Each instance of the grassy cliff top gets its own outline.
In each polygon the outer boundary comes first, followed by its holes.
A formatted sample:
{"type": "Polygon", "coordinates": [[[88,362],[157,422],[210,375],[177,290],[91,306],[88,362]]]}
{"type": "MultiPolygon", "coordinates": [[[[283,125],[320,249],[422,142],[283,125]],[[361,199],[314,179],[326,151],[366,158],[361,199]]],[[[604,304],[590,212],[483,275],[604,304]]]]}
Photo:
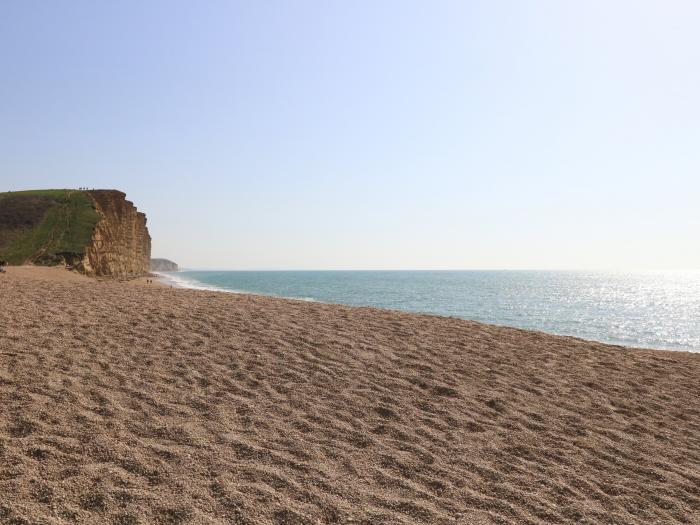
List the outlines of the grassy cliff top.
{"type": "Polygon", "coordinates": [[[0,193],[0,260],[6,260],[11,264],[22,264],[28,262],[49,264],[59,262],[61,253],[82,254],[90,243],[94,229],[100,217],[94,208],[93,201],[86,192],[78,190],[62,189],[50,189],[0,193]]]}

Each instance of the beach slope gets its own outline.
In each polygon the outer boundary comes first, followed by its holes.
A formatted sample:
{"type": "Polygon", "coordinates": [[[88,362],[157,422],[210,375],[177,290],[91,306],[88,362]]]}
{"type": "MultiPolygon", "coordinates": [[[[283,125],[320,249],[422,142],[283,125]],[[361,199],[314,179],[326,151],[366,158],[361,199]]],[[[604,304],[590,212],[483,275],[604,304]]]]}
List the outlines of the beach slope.
{"type": "Polygon", "coordinates": [[[252,296],[100,282],[85,278],[58,279],[51,273],[12,270],[0,278],[0,523],[92,524],[185,523],[279,524],[330,523],[401,524],[698,523],[700,514],[700,354],[637,350],[454,319],[252,296]]]}

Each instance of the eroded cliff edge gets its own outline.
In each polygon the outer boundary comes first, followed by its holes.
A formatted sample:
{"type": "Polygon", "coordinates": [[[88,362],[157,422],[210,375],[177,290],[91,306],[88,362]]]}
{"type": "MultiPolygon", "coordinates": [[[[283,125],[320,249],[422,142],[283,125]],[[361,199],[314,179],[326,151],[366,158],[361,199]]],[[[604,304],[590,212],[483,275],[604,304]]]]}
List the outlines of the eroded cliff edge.
{"type": "Polygon", "coordinates": [[[151,240],[146,223],[146,215],[138,211],[131,201],[126,200],[126,194],[116,190],[94,190],[86,192],[94,202],[96,211],[100,216],[92,236],[91,243],[86,249],[81,263],[84,274],[102,277],[128,278],[143,275],[150,272],[151,240]]]}

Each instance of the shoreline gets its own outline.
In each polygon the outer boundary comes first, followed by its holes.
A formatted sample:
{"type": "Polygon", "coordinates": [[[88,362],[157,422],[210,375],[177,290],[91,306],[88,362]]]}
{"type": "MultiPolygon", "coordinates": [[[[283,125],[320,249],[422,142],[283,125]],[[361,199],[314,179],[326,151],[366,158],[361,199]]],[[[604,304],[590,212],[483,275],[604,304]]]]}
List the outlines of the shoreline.
{"type": "Polygon", "coordinates": [[[59,280],[48,269],[29,279],[16,271],[0,276],[4,308],[0,309],[0,514],[5,520],[62,523],[192,523],[237,521],[253,523],[518,523],[681,523],[700,511],[700,441],[700,399],[697,394],[700,354],[619,347],[567,337],[437,316],[256,296],[138,285],[74,276],[59,280]]]}
{"type": "MultiPolygon", "coordinates": [[[[316,302],[326,304],[353,307],[370,307],[372,306],[354,305],[345,305],[342,303],[325,302],[317,299],[295,297],[261,293],[243,290],[233,290],[220,287],[213,285],[207,285],[203,283],[200,285],[179,280],[169,274],[179,273],[177,272],[152,272],[160,278],[163,283],[171,286],[174,288],[198,291],[243,295],[247,295],[263,297],[276,298],[293,301],[310,302],[316,302]]],[[[426,312],[425,315],[435,315],[426,312]]]]}
{"type": "Polygon", "coordinates": [[[79,282],[84,280],[98,282],[112,282],[124,284],[131,286],[147,286],[204,292],[278,299],[306,303],[314,303],[351,308],[366,308],[397,313],[404,313],[439,318],[452,319],[481,324],[501,328],[520,330],[549,336],[570,338],[577,341],[606,345],[623,349],[639,349],[669,352],[676,352],[700,355],[700,349],[692,349],[669,347],[649,347],[632,344],[627,344],[615,341],[591,339],[574,335],[550,332],[534,328],[502,324],[424,311],[418,311],[379,307],[371,305],[354,305],[342,303],[326,302],[318,299],[293,297],[253,292],[242,290],[231,290],[211,285],[202,284],[201,286],[176,279],[173,275],[179,272],[151,272],[149,276],[118,280],[89,277],[74,271],[68,270],[60,266],[41,266],[25,265],[23,266],[10,266],[5,269],[13,269],[8,273],[18,273],[25,278],[40,278],[61,281],[79,282]],[[151,284],[146,283],[146,279],[153,279],[151,284]]]}
{"type": "Polygon", "coordinates": [[[578,340],[603,344],[625,348],[641,348],[674,352],[696,353],[700,354],[700,349],[674,346],[648,346],[609,339],[595,339],[572,334],[552,332],[533,327],[512,325],[480,320],[428,311],[391,308],[371,305],[351,304],[325,301],[314,298],[304,298],[241,290],[232,290],[203,283],[197,284],[181,279],[174,278],[171,274],[175,274],[179,272],[154,272],[165,284],[175,288],[202,291],[275,298],[294,301],[311,302],[332,305],[365,308],[374,308],[401,313],[410,313],[431,316],[457,319],[500,327],[517,329],[549,335],[563,337],[570,337],[578,340]]]}

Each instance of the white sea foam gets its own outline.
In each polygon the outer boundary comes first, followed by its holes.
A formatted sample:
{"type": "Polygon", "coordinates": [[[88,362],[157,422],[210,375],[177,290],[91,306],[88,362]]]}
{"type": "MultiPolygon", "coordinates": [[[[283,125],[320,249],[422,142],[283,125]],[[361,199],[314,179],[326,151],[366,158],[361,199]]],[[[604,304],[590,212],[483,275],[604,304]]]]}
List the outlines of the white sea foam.
{"type": "Polygon", "coordinates": [[[151,272],[157,275],[160,281],[167,285],[170,285],[176,288],[189,289],[204,291],[210,291],[236,294],[253,295],[265,297],[278,297],[291,300],[310,302],[319,302],[315,299],[310,297],[291,297],[268,294],[257,293],[249,291],[226,288],[204,283],[192,278],[188,278],[176,273],[160,272],[151,272]]]}
{"type": "Polygon", "coordinates": [[[233,290],[202,283],[201,282],[191,278],[187,278],[181,275],[175,273],[157,272],[152,272],[157,275],[164,284],[168,284],[174,287],[179,288],[192,289],[206,291],[213,291],[231,293],[248,293],[243,291],[233,290]]]}

